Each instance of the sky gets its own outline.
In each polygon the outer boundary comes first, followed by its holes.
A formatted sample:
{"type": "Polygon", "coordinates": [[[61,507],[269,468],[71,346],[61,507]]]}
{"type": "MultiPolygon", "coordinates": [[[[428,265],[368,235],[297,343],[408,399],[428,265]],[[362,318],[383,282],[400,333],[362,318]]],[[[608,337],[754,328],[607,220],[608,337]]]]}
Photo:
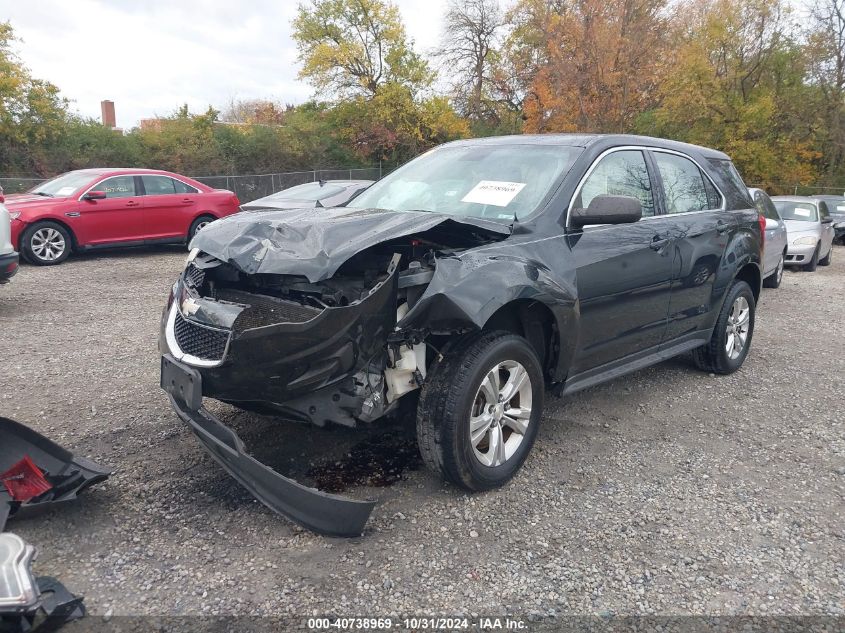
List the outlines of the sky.
{"type": "MultiPolygon", "coordinates": [[[[234,99],[260,98],[289,103],[299,103],[314,95],[313,88],[296,77],[299,69],[290,24],[296,10],[296,0],[73,0],[0,0],[0,21],[10,21],[18,39],[17,53],[35,77],[53,82],[71,102],[71,109],[86,117],[100,118],[100,100],[114,100],[118,127],[134,128],[140,119],[170,114],[186,102],[192,112],[204,112],[209,105],[221,110],[234,99]]],[[[417,51],[426,53],[437,45],[446,0],[397,0],[405,25],[417,51]]]]}

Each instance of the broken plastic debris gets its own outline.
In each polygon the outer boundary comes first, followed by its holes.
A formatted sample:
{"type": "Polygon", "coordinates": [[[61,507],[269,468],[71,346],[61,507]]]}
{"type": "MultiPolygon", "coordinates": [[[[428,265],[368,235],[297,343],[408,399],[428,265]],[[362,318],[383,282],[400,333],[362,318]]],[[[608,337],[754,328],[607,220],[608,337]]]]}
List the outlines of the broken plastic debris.
{"type": "Polygon", "coordinates": [[[13,501],[24,503],[49,491],[53,486],[44,476],[42,472],[32,461],[27,454],[9,469],[0,475],[0,481],[9,493],[13,501]]]}

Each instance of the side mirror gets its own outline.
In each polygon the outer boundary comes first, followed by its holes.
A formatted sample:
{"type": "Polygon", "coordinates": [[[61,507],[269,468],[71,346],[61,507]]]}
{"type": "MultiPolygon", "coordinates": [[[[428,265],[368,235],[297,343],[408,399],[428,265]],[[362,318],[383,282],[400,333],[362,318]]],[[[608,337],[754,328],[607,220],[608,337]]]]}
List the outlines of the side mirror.
{"type": "Polygon", "coordinates": [[[766,230],[770,230],[777,229],[779,225],[778,221],[775,220],[771,218],[766,218],[765,226],[766,230]]]}
{"type": "Polygon", "coordinates": [[[614,224],[631,223],[639,221],[642,216],[642,206],[640,201],[632,196],[599,195],[592,199],[587,209],[579,208],[573,208],[570,215],[570,222],[573,227],[581,227],[592,224],[614,224]]]}
{"type": "Polygon", "coordinates": [[[821,223],[824,224],[829,224],[833,222],[833,221],[832,217],[828,216],[829,217],[823,218],[821,219],[821,223]]]}
{"type": "Polygon", "coordinates": [[[104,199],[108,196],[105,191],[96,190],[92,190],[83,195],[82,200],[95,200],[104,199]]]}

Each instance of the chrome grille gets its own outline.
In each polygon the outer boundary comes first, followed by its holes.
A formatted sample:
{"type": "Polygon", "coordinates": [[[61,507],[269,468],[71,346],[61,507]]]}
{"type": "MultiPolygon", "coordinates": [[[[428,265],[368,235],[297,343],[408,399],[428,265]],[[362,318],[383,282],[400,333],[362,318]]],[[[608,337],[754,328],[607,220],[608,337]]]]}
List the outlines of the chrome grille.
{"type": "Polygon", "coordinates": [[[188,267],[185,273],[185,277],[194,288],[200,288],[204,282],[205,272],[201,269],[197,267],[192,263],[188,267]]]}
{"type": "Polygon", "coordinates": [[[216,361],[222,360],[230,332],[208,328],[184,319],[177,311],[175,316],[174,331],[176,341],[183,353],[202,359],[216,361]]]}
{"type": "Polygon", "coordinates": [[[229,289],[218,291],[216,298],[220,300],[241,304],[249,306],[237,317],[233,328],[238,331],[281,323],[304,323],[316,317],[321,313],[322,309],[303,305],[299,303],[268,296],[250,293],[229,289]]]}

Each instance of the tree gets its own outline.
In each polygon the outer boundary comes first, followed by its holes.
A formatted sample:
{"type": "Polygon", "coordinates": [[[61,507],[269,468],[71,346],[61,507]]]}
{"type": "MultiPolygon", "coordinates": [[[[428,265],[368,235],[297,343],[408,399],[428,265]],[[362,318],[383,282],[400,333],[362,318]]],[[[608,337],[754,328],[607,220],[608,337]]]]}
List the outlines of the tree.
{"type": "Polygon", "coordinates": [[[528,83],[523,88],[523,106],[527,129],[534,131],[574,131],[621,132],[629,129],[637,115],[655,104],[655,93],[662,76],[664,55],[667,47],[667,0],[520,0],[510,14],[513,31],[507,46],[517,77],[528,83]]]}
{"type": "Polygon", "coordinates": [[[309,80],[317,89],[329,91],[338,97],[375,96],[383,85],[390,83],[400,84],[414,94],[431,84],[433,77],[425,61],[413,51],[412,44],[407,36],[397,7],[387,0],[311,0],[299,5],[297,15],[293,22],[293,36],[298,48],[300,61],[303,65],[299,77],[309,80]]]}
{"type": "Polygon", "coordinates": [[[435,52],[442,66],[453,79],[451,83],[451,95],[459,114],[475,121],[498,119],[494,91],[493,74],[497,59],[498,38],[504,26],[504,17],[497,0],[451,0],[444,18],[445,23],[440,46],[435,52]]]}
{"type": "Polygon", "coordinates": [[[822,103],[820,109],[822,123],[819,136],[820,146],[824,153],[821,167],[829,185],[844,176],[845,148],[845,0],[818,0],[810,9],[810,21],[807,40],[806,53],[809,80],[820,93],[822,103]]]}
{"type": "Polygon", "coordinates": [[[60,95],[59,90],[55,85],[32,77],[29,71],[20,61],[12,48],[15,41],[13,30],[9,22],[0,22],[0,164],[9,169],[44,174],[45,148],[56,139],[62,127],[68,120],[67,103],[60,95]]]}
{"type": "Polygon", "coordinates": [[[695,0],[682,7],[672,36],[678,43],[670,60],[672,68],[660,88],[661,106],[639,120],[640,130],[721,149],[733,157],[748,182],[776,189],[790,183],[806,182],[814,177],[813,162],[817,157],[813,147],[813,94],[802,81],[804,71],[801,50],[786,34],[789,24],[784,0],[695,0]]]}

